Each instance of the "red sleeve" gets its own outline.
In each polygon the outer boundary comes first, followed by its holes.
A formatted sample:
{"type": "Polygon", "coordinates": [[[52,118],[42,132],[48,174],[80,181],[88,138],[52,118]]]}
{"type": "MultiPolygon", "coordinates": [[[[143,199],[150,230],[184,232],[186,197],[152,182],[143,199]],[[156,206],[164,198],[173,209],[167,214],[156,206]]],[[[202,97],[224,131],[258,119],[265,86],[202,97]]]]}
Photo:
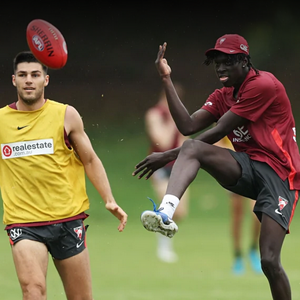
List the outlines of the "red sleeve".
{"type": "Polygon", "coordinates": [[[277,88],[276,83],[271,76],[265,74],[252,77],[243,84],[240,89],[238,101],[230,108],[232,112],[253,122],[257,121],[267,109],[276,99],[277,93],[276,94],[277,88]]]}
{"type": "Polygon", "coordinates": [[[214,117],[218,120],[221,116],[221,111],[219,107],[219,101],[220,97],[222,100],[222,94],[221,90],[217,89],[211,94],[209,96],[204,104],[201,108],[202,109],[209,111],[210,113],[214,115],[214,117]]]}

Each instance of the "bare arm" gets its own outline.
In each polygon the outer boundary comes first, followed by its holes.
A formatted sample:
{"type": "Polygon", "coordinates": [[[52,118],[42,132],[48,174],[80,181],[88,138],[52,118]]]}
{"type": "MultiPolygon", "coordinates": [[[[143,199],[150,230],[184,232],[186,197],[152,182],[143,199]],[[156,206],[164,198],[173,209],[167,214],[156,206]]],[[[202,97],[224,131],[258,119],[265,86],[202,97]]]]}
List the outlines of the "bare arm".
{"type": "Polygon", "coordinates": [[[235,129],[239,127],[243,127],[245,125],[249,122],[248,120],[237,115],[230,111],[227,111],[219,120],[216,124],[216,126],[212,127],[213,128],[207,130],[196,137],[194,138],[196,139],[205,142],[209,144],[214,144],[226,136],[235,129]]]}
{"type": "Polygon", "coordinates": [[[162,80],[163,87],[165,91],[168,103],[169,109],[178,129],[182,134],[186,136],[194,134],[201,131],[206,128],[213,124],[216,120],[213,115],[206,111],[201,109],[197,111],[190,115],[190,114],[182,102],[177,93],[173,84],[171,77],[171,69],[167,62],[166,58],[164,57],[166,49],[167,43],[163,43],[165,44],[159,46],[159,49],[155,63],[157,69],[160,76],[162,80]]]}
{"type": "MultiPolygon", "coordinates": [[[[230,111],[223,115],[217,123],[215,127],[207,130],[199,135],[195,139],[205,142],[205,143],[214,144],[220,140],[237,127],[242,127],[249,121],[235,114],[230,111]]],[[[155,152],[149,155],[135,166],[135,171],[131,174],[134,176],[138,174],[139,179],[145,176],[146,179],[150,178],[155,171],[160,168],[167,164],[167,163],[176,159],[180,151],[181,147],[179,147],[174,149],[163,152],[155,152]]]]}
{"type": "MultiPolygon", "coordinates": [[[[215,117],[210,113],[204,109],[200,109],[191,115],[189,113],[179,98],[174,87],[171,77],[171,69],[164,57],[167,44],[159,45],[159,49],[155,63],[166,93],[169,109],[176,124],[180,132],[185,135],[191,135],[200,132],[216,122],[215,117]]],[[[217,122],[216,126],[201,133],[195,139],[211,144],[216,143],[236,128],[244,126],[249,121],[245,119],[229,111],[228,111],[217,122]]],[[[158,169],[162,167],[171,161],[176,159],[180,151],[181,146],[178,148],[166,151],[162,153],[153,153],[149,155],[135,166],[135,170],[132,175],[134,176],[140,174],[138,178],[145,177],[147,179],[158,169]]]]}
{"type": "Polygon", "coordinates": [[[65,121],[65,127],[70,141],[75,151],[79,157],[84,166],[87,176],[98,192],[105,203],[105,207],[116,217],[121,221],[118,227],[119,232],[124,230],[127,220],[127,214],[117,204],[113,196],[108,178],[104,167],[100,159],[95,152],[90,141],[90,140],[84,130],[82,119],[76,109],[69,105],[66,110],[65,121]]]}
{"type": "MultiPolygon", "coordinates": [[[[168,101],[169,109],[176,124],[181,133],[185,135],[191,135],[206,129],[216,121],[213,115],[206,110],[200,109],[191,115],[189,113],[179,98],[177,94],[171,79],[171,69],[164,56],[165,54],[167,44],[159,45],[159,49],[155,63],[159,74],[161,77],[168,101]]],[[[211,144],[216,143],[233,130],[238,127],[242,127],[249,121],[229,111],[218,120],[218,121],[215,127],[207,130],[199,135],[195,139],[211,144]]],[[[175,149],[171,156],[170,153],[166,153],[166,157],[170,156],[171,157],[179,153],[179,149],[175,149]]]]}

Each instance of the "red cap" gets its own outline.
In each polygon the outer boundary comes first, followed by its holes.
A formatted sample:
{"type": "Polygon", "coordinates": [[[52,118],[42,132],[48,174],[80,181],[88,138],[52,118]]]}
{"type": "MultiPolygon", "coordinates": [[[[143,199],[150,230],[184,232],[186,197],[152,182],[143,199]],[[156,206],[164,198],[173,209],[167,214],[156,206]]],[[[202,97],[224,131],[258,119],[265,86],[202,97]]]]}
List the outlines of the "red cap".
{"type": "Polygon", "coordinates": [[[225,34],[216,41],[215,48],[211,48],[206,51],[205,54],[206,55],[211,51],[215,50],[228,54],[234,54],[241,53],[249,55],[249,47],[247,42],[242,36],[235,34],[225,34]]]}

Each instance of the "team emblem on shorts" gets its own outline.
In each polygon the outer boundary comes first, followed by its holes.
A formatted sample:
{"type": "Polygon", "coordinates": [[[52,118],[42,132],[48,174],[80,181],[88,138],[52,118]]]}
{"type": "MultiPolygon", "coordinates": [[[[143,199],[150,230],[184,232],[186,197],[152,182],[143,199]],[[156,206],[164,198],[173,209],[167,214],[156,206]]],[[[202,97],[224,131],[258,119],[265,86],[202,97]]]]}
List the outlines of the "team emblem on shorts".
{"type": "Polygon", "coordinates": [[[288,200],[284,199],[283,197],[279,196],[278,199],[278,203],[279,201],[278,205],[279,209],[277,209],[276,208],[275,213],[282,215],[281,211],[282,211],[284,207],[288,204],[288,200]]]}
{"type": "Polygon", "coordinates": [[[282,211],[283,208],[288,204],[288,200],[284,199],[283,197],[279,196],[278,200],[279,202],[278,206],[280,211],[282,211]]]}
{"type": "Polygon", "coordinates": [[[83,232],[83,227],[81,226],[78,227],[74,228],[74,231],[77,235],[78,239],[80,239],[81,241],[83,232]]]}
{"type": "Polygon", "coordinates": [[[15,240],[16,239],[20,236],[22,235],[22,229],[20,228],[14,228],[12,229],[11,229],[9,233],[10,235],[11,240],[15,240]]]}

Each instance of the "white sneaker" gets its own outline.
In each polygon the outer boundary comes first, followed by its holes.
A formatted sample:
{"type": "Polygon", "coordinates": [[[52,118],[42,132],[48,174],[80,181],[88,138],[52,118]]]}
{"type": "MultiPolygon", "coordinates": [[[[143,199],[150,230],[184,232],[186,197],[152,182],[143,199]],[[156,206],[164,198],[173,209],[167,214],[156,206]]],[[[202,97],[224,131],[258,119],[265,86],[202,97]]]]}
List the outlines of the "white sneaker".
{"type": "Polygon", "coordinates": [[[178,230],[178,227],[175,222],[166,215],[159,210],[156,210],[156,205],[152,199],[148,198],[148,199],[152,201],[154,207],[154,211],[145,210],[141,215],[141,221],[143,225],[148,231],[157,232],[158,232],[170,238],[172,238],[178,230]]]}

